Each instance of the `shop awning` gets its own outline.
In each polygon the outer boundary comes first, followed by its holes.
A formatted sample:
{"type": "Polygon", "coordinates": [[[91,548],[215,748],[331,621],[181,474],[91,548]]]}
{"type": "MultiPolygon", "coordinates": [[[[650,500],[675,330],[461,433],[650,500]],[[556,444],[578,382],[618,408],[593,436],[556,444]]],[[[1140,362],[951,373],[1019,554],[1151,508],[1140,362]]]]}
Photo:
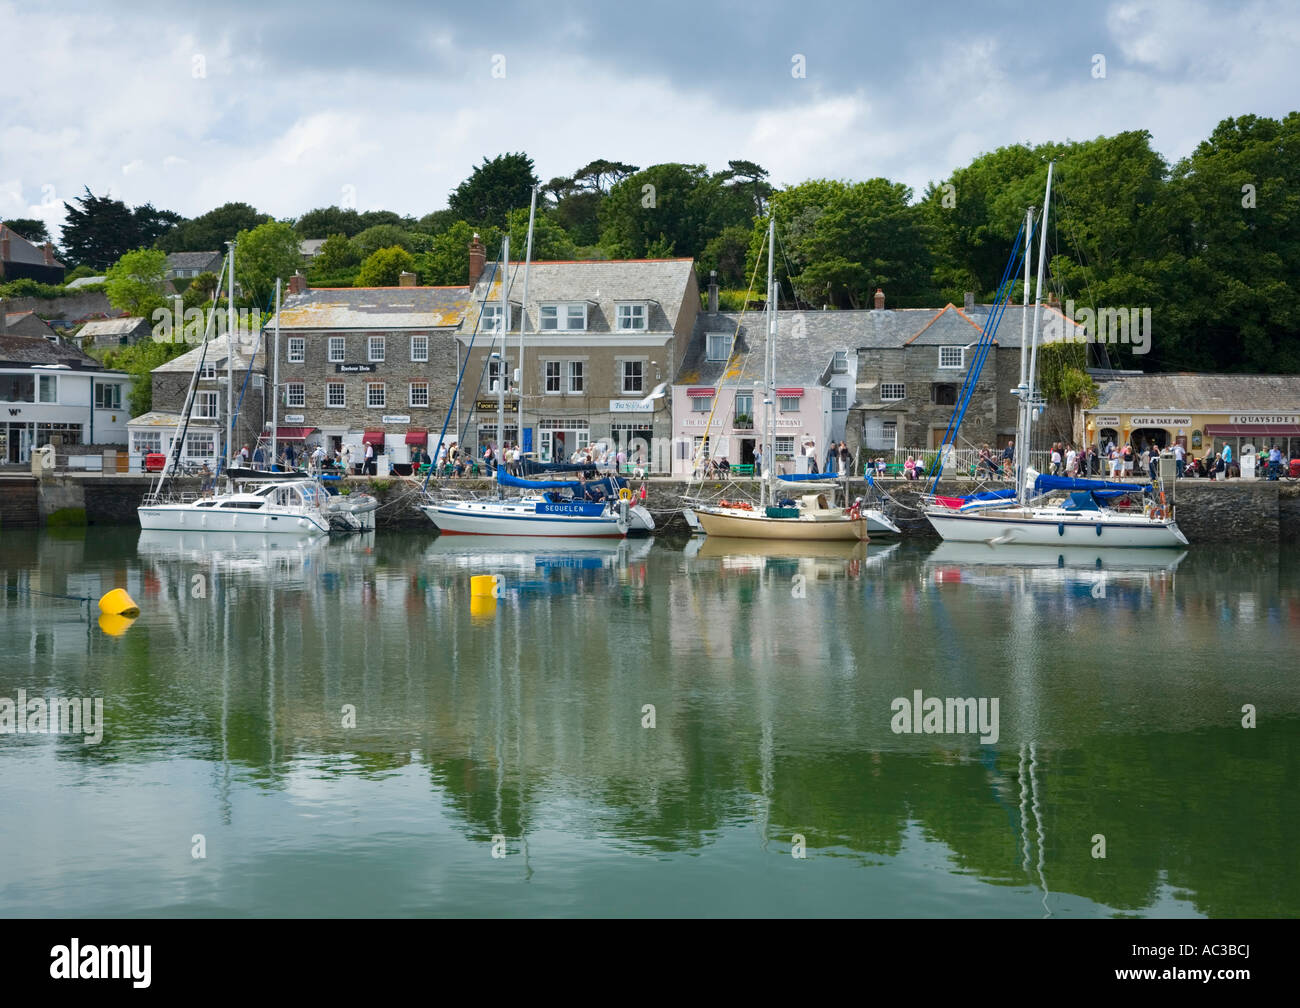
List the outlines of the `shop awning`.
{"type": "Polygon", "coordinates": [[[364,432],[362,440],[363,445],[368,444],[379,447],[383,446],[386,433],[382,430],[368,430],[364,432]]]}
{"type": "Polygon", "coordinates": [[[315,432],[316,428],[312,427],[302,427],[298,426],[288,427],[277,427],[276,437],[278,441],[304,440],[315,432]]]}
{"type": "Polygon", "coordinates": [[[711,387],[689,387],[686,392],[687,396],[692,398],[701,397],[712,397],[715,393],[715,389],[711,387]]]}
{"type": "Polygon", "coordinates": [[[1245,436],[1255,437],[1266,436],[1291,437],[1300,436],[1300,425],[1294,424],[1266,424],[1258,425],[1208,424],[1203,428],[1207,437],[1222,437],[1245,436]]]}
{"type": "Polygon", "coordinates": [[[778,397],[800,397],[804,394],[804,390],[801,386],[796,388],[777,388],[776,393],[778,397]]]}
{"type": "Polygon", "coordinates": [[[428,442],[428,434],[427,430],[409,430],[406,434],[405,441],[406,445],[414,445],[422,447],[426,447],[428,442]]]}

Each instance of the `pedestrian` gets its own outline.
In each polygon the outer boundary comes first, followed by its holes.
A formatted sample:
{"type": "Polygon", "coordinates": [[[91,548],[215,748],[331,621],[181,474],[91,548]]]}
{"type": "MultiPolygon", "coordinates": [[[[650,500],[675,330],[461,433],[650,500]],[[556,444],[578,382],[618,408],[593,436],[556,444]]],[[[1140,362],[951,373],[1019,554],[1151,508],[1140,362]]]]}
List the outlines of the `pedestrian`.
{"type": "Polygon", "coordinates": [[[365,442],[363,461],[363,471],[366,476],[374,475],[374,451],[373,444],[369,441],[365,442]]]}
{"type": "Polygon", "coordinates": [[[495,453],[493,444],[490,440],[485,447],[483,455],[485,466],[485,471],[494,473],[496,468],[495,461],[495,453]]]}
{"type": "Polygon", "coordinates": [[[1051,463],[1050,470],[1053,475],[1061,475],[1062,458],[1060,449],[1061,447],[1059,443],[1054,443],[1052,447],[1051,456],[1051,463]]]}
{"type": "Polygon", "coordinates": [[[323,465],[325,454],[325,450],[323,445],[318,444],[311,456],[311,467],[314,472],[319,474],[323,469],[323,465]]]}
{"type": "Polygon", "coordinates": [[[1009,440],[1006,447],[1001,454],[1004,469],[1009,469],[1014,467],[1014,460],[1015,454],[1013,441],[1009,440]]]}
{"type": "Polygon", "coordinates": [[[239,454],[239,463],[241,467],[248,467],[250,459],[249,445],[245,444],[242,448],[239,454]]]}
{"type": "Polygon", "coordinates": [[[756,478],[761,478],[762,474],[763,452],[761,445],[757,445],[754,449],[753,454],[753,458],[754,474],[756,478]]]}
{"type": "Polygon", "coordinates": [[[1176,442],[1173,449],[1176,471],[1176,478],[1183,478],[1186,464],[1186,452],[1181,442],[1176,442]]]}
{"type": "Polygon", "coordinates": [[[1150,451],[1149,468],[1149,479],[1153,482],[1157,479],[1158,465],[1160,454],[1160,449],[1153,444],[1150,451]]]}
{"type": "Polygon", "coordinates": [[[846,442],[841,440],[838,453],[839,459],[839,474],[841,478],[847,476],[848,471],[851,460],[851,454],[846,442]]]}
{"type": "Polygon", "coordinates": [[[295,460],[295,452],[292,443],[286,444],[284,456],[285,454],[286,467],[291,470],[294,468],[295,460]]]}
{"type": "Polygon", "coordinates": [[[1073,476],[1077,476],[1077,466],[1079,455],[1074,446],[1070,444],[1065,456],[1065,471],[1067,475],[1073,476]]]}

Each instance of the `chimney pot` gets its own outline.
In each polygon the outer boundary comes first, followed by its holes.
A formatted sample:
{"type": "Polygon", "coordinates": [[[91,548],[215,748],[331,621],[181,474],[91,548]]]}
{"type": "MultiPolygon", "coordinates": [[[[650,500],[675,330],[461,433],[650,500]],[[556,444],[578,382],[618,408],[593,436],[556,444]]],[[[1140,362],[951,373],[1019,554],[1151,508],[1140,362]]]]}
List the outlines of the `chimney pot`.
{"type": "Polygon", "coordinates": [[[719,309],[719,286],[717,282],[717,275],[716,270],[710,270],[710,282],[708,286],[708,309],[709,313],[717,313],[719,309]]]}
{"type": "Polygon", "coordinates": [[[42,248],[45,265],[51,267],[55,265],[55,260],[53,252],[53,247],[52,243],[47,241],[42,248]]]}
{"type": "Polygon", "coordinates": [[[417,277],[415,273],[406,271],[402,271],[399,275],[399,287],[412,287],[416,286],[417,277]]]}
{"type": "Polygon", "coordinates": [[[301,294],[305,293],[308,289],[307,283],[305,278],[300,272],[296,272],[290,277],[288,291],[289,295],[301,294]]]}
{"type": "Polygon", "coordinates": [[[882,289],[878,287],[875,292],[873,297],[874,307],[877,310],[883,310],[885,306],[885,296],[882,289]]]}
{"type": "Polygon", "coordinates": [[[482,244],[479,234],[475,232],[469,246],[469,269],[468,282],[471,287],[475,285],[484,271],[486,259],[486,247],[482,244]]]}

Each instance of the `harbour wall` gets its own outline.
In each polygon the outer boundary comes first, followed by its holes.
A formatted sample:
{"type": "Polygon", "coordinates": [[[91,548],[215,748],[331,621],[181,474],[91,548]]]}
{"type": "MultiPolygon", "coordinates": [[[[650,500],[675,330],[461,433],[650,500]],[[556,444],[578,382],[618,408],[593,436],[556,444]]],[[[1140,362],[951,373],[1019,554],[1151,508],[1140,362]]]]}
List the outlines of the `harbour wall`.
{"type": "MultiPolygon", "coordinates": [[[[1175,505],[1179,526],[1194,545],[1227,542],[1279,544],[1300,537],[1300,483],[1234,480],[1220,483],[1204,480],[1178,481],[1175,505]]],[[[10,506],[0,512],[0,522],[11,529],[53,523],[135,524],[137,508],[154,479],[142,474],[49,474],[38,480],[16,480],[3,490],[10,506]],[[35,483],[35,494],[29,494],[28,486],[35,483]]],[[[699,499],[714,500],[756,489],[758,484],[687,483],[669,479],[646,480],[646,506],[654,515],[660,534],[686,534],[687,527],[680,513],[682,495],[689,494],[699,499]]],[[[379,529],[424,529],[430,523],[416,508],[419,486],[405,479],[350,477],[348,483],[380,500],[375,522],[379,529]]],[[[934,536],[920,510],[919,484],[892,479],[883,486],[900,504],[895,521],[906,536],[934,536]]],[[[444,480],[445,488],[459,492],[490,493],[494,485],[489,480],[444,480]]],[[[958,496],[977,489],[970,481],[952,480],[941,483],[939,493],[958,496]]],[[[852,481],[851,494],[870,498],[863,481],[852,481]]]]}

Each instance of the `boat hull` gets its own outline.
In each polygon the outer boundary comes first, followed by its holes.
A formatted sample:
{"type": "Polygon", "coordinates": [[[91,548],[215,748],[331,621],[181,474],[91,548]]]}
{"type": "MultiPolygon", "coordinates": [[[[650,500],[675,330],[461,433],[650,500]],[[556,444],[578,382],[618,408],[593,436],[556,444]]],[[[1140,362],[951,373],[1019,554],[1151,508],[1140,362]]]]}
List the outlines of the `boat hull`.
{"type": "Polygon", "coordinates": [[[1030,546],[1081,546],[1119,548],[1180,548],[1189,544],[1173,520],[1158,521],[1139,515],[1130,516],[1100,515],[1096,512],[1026,512],[1020,509],[991,511],[986,513],[957,513],[947,509],[929,509],[924,514],[944,541],[1030,546]]]}
{"type": "Polygon", "coordinates": [[[443,534],[505,536],[584,538],[624,538],[627,533],[627,525],[618,514],[603,514],[598,516],[549,514],[539,515],[531,505],[521,504],[511,506],[472,504],[430,504],[421,506],[421,510],[443,534]]]}
{"type": "Polygon", "coordinates": [[[819,520],[804,518],[769,518],[763,515],[728,511],[712,511],[696,508],[693,513],[707,535],[731,538],[814,541],[869,541],[867,522],[865,518],[854,519],[842,518],[819,520]]]}
{"type": "Polygon", "coordinates": [[[292,533],[323,535],[329,532],[328,522],[320,516],[258,510],[199,508],[182,504],[162,504],[137,508],[141,529],[160,531],[227,532],[267,534],[292,533]]]}
{"type": "Polygon", "coordinates": [[[882,511],[875,509],[869,509],[862,512],[863,517],[866,521],[869,533],[880,535],[901,535],[901,531],[882,511]]]}

